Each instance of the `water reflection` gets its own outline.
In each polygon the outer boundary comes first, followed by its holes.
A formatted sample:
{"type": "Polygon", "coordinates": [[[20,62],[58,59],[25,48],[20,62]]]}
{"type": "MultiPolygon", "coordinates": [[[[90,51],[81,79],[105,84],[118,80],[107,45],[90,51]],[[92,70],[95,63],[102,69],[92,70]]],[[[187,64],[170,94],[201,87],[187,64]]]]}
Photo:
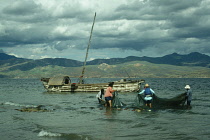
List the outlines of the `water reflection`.
{"type": "Polygon", "coordinates": [[[113,108],[107,107],[106,108],[106,112],[104,113],[107,119],[108,118],[112,118],[112,112],[113,114],[112,109],[113,108]]]}

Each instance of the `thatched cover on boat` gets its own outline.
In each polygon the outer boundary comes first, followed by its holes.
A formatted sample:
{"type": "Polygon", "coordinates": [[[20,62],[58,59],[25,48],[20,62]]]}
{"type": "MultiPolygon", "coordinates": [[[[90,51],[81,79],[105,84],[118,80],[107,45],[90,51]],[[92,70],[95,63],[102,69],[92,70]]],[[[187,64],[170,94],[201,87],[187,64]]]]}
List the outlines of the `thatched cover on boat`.
{"type": "Polygon", "coordinates": [[[48,85],[60,85],[69,84],[71,82],[69,77],[67,76],[60,76],[56,77],[53,77],[49,79],[49,81],[48,85]]]}

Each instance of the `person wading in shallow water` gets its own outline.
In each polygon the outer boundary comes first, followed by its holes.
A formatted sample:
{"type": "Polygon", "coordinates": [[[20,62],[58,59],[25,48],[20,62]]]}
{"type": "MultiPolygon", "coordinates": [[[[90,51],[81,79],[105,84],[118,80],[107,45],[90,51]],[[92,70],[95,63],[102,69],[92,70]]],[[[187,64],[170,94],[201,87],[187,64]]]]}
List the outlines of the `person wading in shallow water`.
{"type": "Polygon", "coordinates": [[[104,89],[101,89],[96,96],[97,100],[98,98],[99,103],[102,103],[104,100],[102,98],[104,94],[104,89]]]}
{"type": "Polygon", "coordinates": [[[192,94],[192,90],[191,90],[189,85],[187,85],[185,86],[186,92],[185,91],[186,95],[187,107],[190,108],[191,106],[192,94]]]}
{"type": "Polygon", "coordinates": [[[144,89],[139,93],[137,94],[143,94],[144,92],[144,99],[146,102],[146,106],[150,106],[148,107],[152,108],[152,97],[154,93],[155,95],[155,92],[150,88],[149,84],[145,84],[144,89]]]}
{"type": "Polygon", "coordinates": [[[106,105],[104,106],[108,106],[112,107],[112,100],[113,94],[112,93],[116,91],[111,88],[113,88],[113,84],[115,83],[110,83],[107,88],[104,96],[106,101],[106,105]]]}

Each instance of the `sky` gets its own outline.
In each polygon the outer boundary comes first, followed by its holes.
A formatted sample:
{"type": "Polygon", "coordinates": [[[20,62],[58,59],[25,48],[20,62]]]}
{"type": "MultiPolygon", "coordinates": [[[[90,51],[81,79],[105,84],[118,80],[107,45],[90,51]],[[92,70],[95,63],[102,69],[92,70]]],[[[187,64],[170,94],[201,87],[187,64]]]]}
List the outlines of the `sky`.
{"type": "Polygon", "coordinates": [[[88,55],[88,60],[116,58],[124,58],[128,56],[138,56],[159,57],[170,54],[175,52],[179,54],[188,54],[192,52],[199,52],[210,56],[210,0],[0,0],[0,51],[18,57],[32,59],[55,58],[63,58],[84,61],[94,17],[96,11],[96,18],[92,36],[91,43],[88,55]]]}

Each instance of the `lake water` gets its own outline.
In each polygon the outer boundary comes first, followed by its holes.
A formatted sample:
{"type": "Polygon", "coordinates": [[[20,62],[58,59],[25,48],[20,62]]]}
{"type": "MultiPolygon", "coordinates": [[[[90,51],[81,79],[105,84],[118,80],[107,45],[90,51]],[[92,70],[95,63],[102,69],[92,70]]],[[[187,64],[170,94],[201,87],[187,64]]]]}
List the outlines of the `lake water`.
{"type": "MultiPolygon", "coordinates": [[[[141,140],[176,139],[183,140],[187,139],[194,140],[205,140],[210,139],[210,127],[209,123],[210,113],[210,79],[145,79],[160,98],[170,98],[184,92],[184,88],[186,84],[190,85],[193,92],[192,109],[172,109],[168,108],[157,109],[151,112],[145,111],[138,112],[129,106],[134,103],[136,97],[136,93],[119,93],[120,100],[127,104],[127,107],[120,109],[110,109],[99,105],[95,97],[97,93],[49,93],[45,91],[40,80],[36,79],[0,79],[0,139],[5,140],[88,140],[141,140]],[[21,112],[17,110],[27,107],[36,107],[43,104],[43,108],[48,110],[48,112],[21,112]]],[[[88,82],[99,82],[117,80],[119,79],[87,79],[88,82]]]]}

